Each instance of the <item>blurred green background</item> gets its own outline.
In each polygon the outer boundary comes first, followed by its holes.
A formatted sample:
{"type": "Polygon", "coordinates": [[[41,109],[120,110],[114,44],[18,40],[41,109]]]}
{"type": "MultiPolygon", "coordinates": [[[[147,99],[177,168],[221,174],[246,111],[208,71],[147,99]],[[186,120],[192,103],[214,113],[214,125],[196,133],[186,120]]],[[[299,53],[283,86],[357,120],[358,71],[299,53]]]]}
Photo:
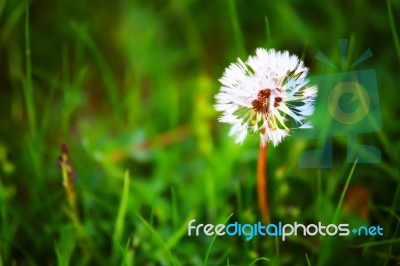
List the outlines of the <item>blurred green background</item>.
{"type": "Polygon", "coordinates": [[[247,1],[241,0],[199,1],[195,0],[151,1],[13,1],[0,0],[0,265],[249,265],[396,265],[400,260],[400,218],[399,131],[399,82],[400,56],[399,31],[400,1],[287,1],[247,1]],[[314,57],[319,50],[340,66],[338,39],[349,39],[348,66],[369,47],[375,55],[354,69],[375,69],[377,73],[383,130],[362,135],[361,140],[380,149],[383,160],[378,164],[357,164],[351,177],[352,165],[345,162],[346,137],[334,137],[333,167],[329,169],[301,169],[296,166],[300,152],[315,146],[315,141],[288,138],[279,146],[268,150],[268,171],[269,193],[273,221],[312,223],[333,221],[336,211],[338,222],[354,225],[379,225],[384,227],[384,236],[313,237],[291,236],[284,242],[277,238],[256,237],[249,241],[242,237],[187,237],[187,222],[196,218],[198,223],[222,223],[233,213],[228,222],[256,223],[259,219],[256,190],[256,171],[259,137],[251,134],[242,146],[227,136],[229,126],[217,122],[218,114],[212,108],[224,68],[238,57],[244,59],[258,47],[287,50],[303,58],[312,76],[333,72],[314,57]],[[56,164],[62,142],[69,146],[68,163],[66,153],[61,168],[56,164]],[[72,187],[63,187],[63,180],[72,187]],[[71,164],[75,177],[71,178],[71,164]]]}

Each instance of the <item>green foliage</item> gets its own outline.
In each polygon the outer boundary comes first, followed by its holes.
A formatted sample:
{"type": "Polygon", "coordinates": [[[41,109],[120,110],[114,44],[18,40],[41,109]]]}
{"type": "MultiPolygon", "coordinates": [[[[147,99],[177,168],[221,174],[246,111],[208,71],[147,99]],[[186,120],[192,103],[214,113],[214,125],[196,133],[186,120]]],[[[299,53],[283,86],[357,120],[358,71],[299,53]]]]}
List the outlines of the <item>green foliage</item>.
{"type": "Polygon", "coordinates": [[[393,0],[379,2],[367,1],[245,1],[241,0],[203,1],[198,0],[93,2],[57,0],[47,2],[27,1],[0,1],[0,265],[391,265],[399,261],[400,223],[399,124],[397,120],[399,109],[398,71],[400,64],[399,32],[400,2],[393,0]],[[213,106],[223,69],[238,57],[244,58],[260,46],[290,51],[301,56],[313,75],[333,72],[313,57],[320,50],[340,66],[336,40],[349,37],[348,59],[343,66],[347,68],[366,48],[371,48],[375,56],[356,68],[374,68],[377,72],[383,130],[360,135],[360,140],[381,149],[382,161],[378,164],[349,164],[345,162],[347,142],[345,137],[334,137],[334,160],[332,169],[301,169],[297,167],[298,156],[303,151],[318,145],[318,141],[308,141],[289,138],[276,148],[268,149],[268,175],[272,220],[293,223],[341,222],[357,225],[381,225],[384,229],[384,237],[315,237],[291,236],[283,243],[280,238],[256,237],[249,241],[242,237],[187,236],[187,223],[194,218],[200,223],[256,223],[259,219],[256,194],[256,175],[258,136],[251,134],[243,145],[237,145],[227,134],[229,127],[218,122],[213,106]],[[67,143],[72,170],[76,175],[72,192],[64,189],[61,169],[56,165],[62,142],[67,143]],[[75,193],[77,210],[72,210],[68,203],[68,193],[75,193]]]}

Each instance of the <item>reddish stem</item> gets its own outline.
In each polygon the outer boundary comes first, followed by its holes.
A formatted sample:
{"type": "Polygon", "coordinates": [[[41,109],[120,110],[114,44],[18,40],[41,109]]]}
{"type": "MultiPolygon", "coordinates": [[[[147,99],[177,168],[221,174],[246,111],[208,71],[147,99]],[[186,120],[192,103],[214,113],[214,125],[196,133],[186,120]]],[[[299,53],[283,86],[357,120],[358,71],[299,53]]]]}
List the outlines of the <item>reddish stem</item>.
{"type": "Polygon", "coordinates": [[[267,144],[264,145],[260,145],[258,160],[257,173],[257,183],[258,197],[259,205],[262,217],[262,221],[267,224],[270,219],[270,215],[267,188],[268,190],[267,181],[266,165],[267,159],[267,144]]]}

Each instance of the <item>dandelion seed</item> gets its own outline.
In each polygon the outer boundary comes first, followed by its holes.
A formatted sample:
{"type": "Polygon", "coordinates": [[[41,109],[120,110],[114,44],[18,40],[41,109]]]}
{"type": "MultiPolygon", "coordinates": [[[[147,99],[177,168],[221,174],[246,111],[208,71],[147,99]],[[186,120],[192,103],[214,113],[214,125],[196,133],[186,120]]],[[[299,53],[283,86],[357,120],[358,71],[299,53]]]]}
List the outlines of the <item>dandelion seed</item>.
{"type": "Polygon", "coordinates": [[[232,63],[225,71],[220,81],[222,85],[220,91],[215,97],[217,102],[215,106],[216,110],[223,113],[218,121],[232,125],[229,135],[235,137],[237,143],[241,143],[246,139],[248,132],[260,133],[261,146],[265,146],[270,141],[276,146],[296,128],[309,128],[313,126],[305,120],[314,112],[314,103],[317,93],[317,86],[309,86],[307,77],[308,69],[296,55],[290,55],[288,51],[280,52],[273,49],[268,50],[261,48],[257,48],[255,56],[250,56],[245,63],[239,59],[236,63],[232,63]],[[289,116],[297,123],[295,128],[290,127],[289,116]]]}

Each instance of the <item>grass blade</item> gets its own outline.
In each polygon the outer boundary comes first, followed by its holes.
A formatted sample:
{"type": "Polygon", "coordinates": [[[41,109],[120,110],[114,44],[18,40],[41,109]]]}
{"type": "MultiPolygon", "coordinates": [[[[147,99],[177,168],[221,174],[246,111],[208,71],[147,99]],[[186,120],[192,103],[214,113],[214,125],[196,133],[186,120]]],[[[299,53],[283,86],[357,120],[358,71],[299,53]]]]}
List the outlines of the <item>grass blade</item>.
{"type": "Polygon", "coordinates": [[[32,81],[31,53],[30,46],[30,38],[29,15],[29,1],[27,0],[25,2],[25,41],[26,71],[26,75],[24,85],[24,95],[30,129],[30,132],[33,138],[36,139],[35,135],[37,131],[36,130],[36,111],[34,101],[34,97],[32,81]]]}
{"type": "Polygon", "coordinates": [[[400,60],[400,46],[399,37],[397,34],[396,27],[393,16],[392,8],[391,4],[391,0],[387,0],[387,4],[388,14],[390,26],[394,41],[395,45],[396,52],[399,60],[400,60]]]}
{"type": "Polygon", "coordinates": [[[351,170],[348,176],[346,181],[345,186],[341,194],[340,199],[338,204],[334,215],[333,222],[331,223],[335,224],[336,223],[340,212],[342,207],[344,198],[346,194],[348,187],[354,172],[356,166],[358,161],[358,158],[357,158],[353,165],[351,170]]]}
{"type": "Polygon", "coordinates": [[[126,171],[124,177],[123,185],[123,189],[121,199],[115,224],[115,227],[113,237],[113,244],[114,242],[113,249],[113,255],[115,256],[118,247],[121,240],[121,238],[124,228],[124,220],[125,218],[128,205],[129,197],[129,186],[130,182],[129,175],[129,171],[126,171]]]}
{"type": "Polygon", "coordinates": [[[261,261],[265,261],[270,262],[270,259],[263,257],[259,257],[261,258],[258,258],[252,261],[249,265],[249,266],[254,265],[258,262],[261,261]]]}
{"type": "MultiPolygon", "coordinates": [[[[214,234],[214,235],[208,247],[205,258],[204,263],[205,266],[207,265],[208,261],[212,246],[213,246],[216,239],[217,238],[217,234],[214,234]]],[[[228,220],[232,217],[234,213],[232,213],[225,219],[223,224],[226,224],[228,220]]]]}
{"type": "Polygon", "coordinates": [[[139,219],[151,233],[158,243],[164,250],[168,258],[172,264],[173,265],[179,265],[179,263],[160,235],[157,232],[139,213],[136,213],[136,215],[139,219]]]}
{"type": "Polygon", "coordinates": [[[229,12],[233,29],[234,36],[238,53],[242,59],[246,56],[246,51],[244,43],[244,39],[240,28],[238,16],[236,6],[234,0],[228,0],[228,4],[229,12]]]}
{"type": "Polygon", "coordinates": [[[304,255],[306,256],[307,266],[311,266],[311,264],[307,253],[304,255]]]}

